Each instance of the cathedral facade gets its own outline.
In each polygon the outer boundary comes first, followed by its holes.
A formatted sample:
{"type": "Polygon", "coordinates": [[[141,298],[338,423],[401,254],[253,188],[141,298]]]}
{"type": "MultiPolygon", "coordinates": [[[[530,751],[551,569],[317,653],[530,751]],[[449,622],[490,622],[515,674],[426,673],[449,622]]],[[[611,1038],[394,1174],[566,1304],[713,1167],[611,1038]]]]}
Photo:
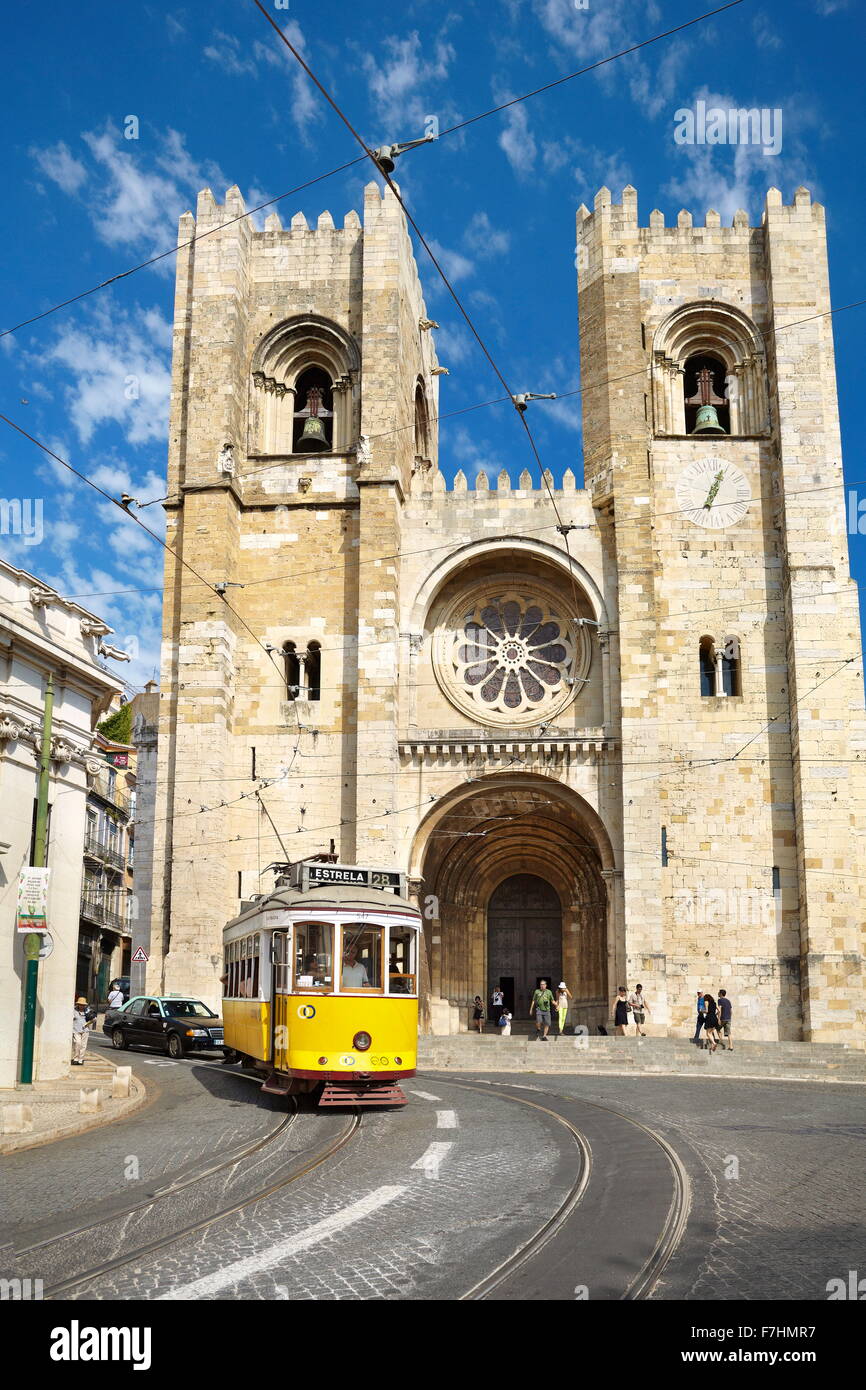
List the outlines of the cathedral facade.
{"type": "Polygon", "coordinates": [[[181,222],[176,294],[169,480],[167,569],[148,987],[219,1001],[222,926],[250,897],[274,887],[273,865],[330,850],[343,862],[400,870],[425,917],[421,978],[424,1026],[443,1033],[465,1025],[469,1000],[499,984],[521,1015],[540,976],[569,982],[578,1024],[606,1024],[617,985],[643,983],[653,1033],[682,1032],[692,1023],[696,990],[727,988],[742,1037],[839,1041],[861,1030],[864,1017],[864,705],[858,598],[849,570],[823,210],[801,188],[790,207],[771,189],[760,226],[681,213],[673,228],[655,211],[641,228],[633,188],[578,211],[578,273],[585,486],[514,470],[447,487],[436,458],[440,369],[403,215],[392,193],[367,186],[363,216],[252,226],[236,188],[218,205],[207,190],[181,222]]]}

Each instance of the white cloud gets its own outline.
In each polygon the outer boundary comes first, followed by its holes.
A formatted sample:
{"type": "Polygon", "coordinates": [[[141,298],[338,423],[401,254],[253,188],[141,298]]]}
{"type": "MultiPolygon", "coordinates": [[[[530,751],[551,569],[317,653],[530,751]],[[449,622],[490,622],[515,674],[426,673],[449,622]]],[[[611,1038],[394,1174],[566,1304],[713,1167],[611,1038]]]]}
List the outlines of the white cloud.
{"type": "Polygon", "coordinates": [[[214,35],[214,41],[203,49],[204,56],[219,66],[226,75],[254,75],[257,71],[257,66],[253,58],[246,56],[242,53],[240,42],[237,37],[217,30],[214,35]]]}
{"type": "Polygon", "coordinates": [[[387,56],[383,59],[368,53],[363,55],[362,64],[378,116],[391,141],[409,138],[421,138],[425,116],[429,113],[432,99],[423,89],[446,79],[455,54],[453,46],[440,37],[429,53],[423,47],[416,30],[404,38],[389,35],[383,40],[387,56]],[[394,132],[415,131],[417,136],[394,132]]]}
{"type": "Polygon", "coordinates": [[[437,240],[429,238],[429,244],[436,258],[450,281],[457,282],[474,273],[474,266],[471,260],[457,251],[446,248],[437,240]]]}
{"type": "Polygon", "coordinates": [[[96,429],[112,422],[122,428],[129,445],[140,445],[166,438],[170,384],[170,355],[171,327],[155,309],[124,314],[102,308],[93,313],[88,326],[65,326],[54,342],[36,361],[44,368],[60,367],[71,375],[73,383],[62,386],[67,408],[80,441],[88,444],[96,429]]]}
{"type": "Polygon", "coordinates": [[[36,162],[41,171],[67,194],[73,197],[87,178],[87,171],[84,165],[74,157],[65,142],[61,141],[55,145],[42,150],[33,147],[29,152],[36,162]]]}
{"type": "MultiPolygon", "coordinates": [[[[509,108],[505,115],[506,127],[500,134],[498,142],[500,147],[505,153],[516,174],[520,177],[527,177],[534,169],[537,157],[537,144],[529,126],[528,114],[523,103],[509,108]]],[[[508,100],[508,96],[497,98],[497,102],[508,100]]]]}
{"type": "Polygon", "coordinates": [[[473,216],[468,225],[464,234],[464,242],[480,259],[506,255],[510,246],[510,233],[494,227],[487,213],[479,210],[473,216]]]}
{"type": "MultiPolygon", "coordinates": [[[[323,119],[325,108],[324,98],[318,92],[310,78],[287,48],[275,39],[269,45],[257,40],[254,46],[254,54],[258,60],[272,66],[289,70],[292,90],[291,114],[301,134],[305,134],[311,125],[323,119]]],[[[297,22],[290,21],[282,27],[285,36],[302,57],[309,62],[309,55],[304,34],[297,22]]]]}

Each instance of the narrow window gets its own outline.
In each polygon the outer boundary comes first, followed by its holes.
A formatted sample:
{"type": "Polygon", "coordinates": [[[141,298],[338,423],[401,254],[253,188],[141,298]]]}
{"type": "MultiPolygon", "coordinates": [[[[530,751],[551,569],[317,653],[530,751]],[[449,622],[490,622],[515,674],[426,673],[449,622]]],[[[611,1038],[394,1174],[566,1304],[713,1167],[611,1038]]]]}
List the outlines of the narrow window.
{"type": "Polygon", "coordinates": [[[772,866],[772,890],[774,895],[779,894],[781,890],[780,875],[780,869],[776,866],[772,866]]]}
{"type": "Polygon", "coordinates": [[[741,668],[739,643],[737,637],[726,637],[721,660],[722,693],[727,696],[738,696],[742,694],[741,679],[741,668]]]}
{"type": "Polygon", "coordinates": [[[321,687],[321,651],[320,644],[316,641],[309,641],[304,659],[306,682],[306,699],[320,701],[321,687]]]}
{"type": "Polygon", "coordinates": [[[287,700],[292,701],[299,698],[300,690],[300,660],[296,652],[296,643],[287,640],[283,645],[285,669],[286,692],[287,700]]]}
{"type": "Polygon", "coordinates": [[[661,826],[661,863],[665,868],[668,864],[667,831],[666,826],[661,826]]]}
{"type": "Polygon", "coordinates": [[[716,687],[716,665],[713,638],[705,635],[700,641],[699,653],[700,675],[700,692],[702,697],[715,696],[717,692],[716,687]]]}

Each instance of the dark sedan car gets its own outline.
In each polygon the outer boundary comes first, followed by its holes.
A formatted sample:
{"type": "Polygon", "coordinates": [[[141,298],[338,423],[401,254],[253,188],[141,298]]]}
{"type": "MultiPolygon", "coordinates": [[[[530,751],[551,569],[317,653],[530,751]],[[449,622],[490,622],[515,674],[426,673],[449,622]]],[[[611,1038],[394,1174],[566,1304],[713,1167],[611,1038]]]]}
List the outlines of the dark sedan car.
{"type": "Polygon", "coordinates": [[[155,1047],[165,1051],[173,1058],[179,1058],[192,1051],[223,1051],[224,1032],[222,1019],[199,1000],[175,997],[136,996],[119,1008],[107,1010],[102,1029],[118,1050],[134,1045],[155,1047]]]}

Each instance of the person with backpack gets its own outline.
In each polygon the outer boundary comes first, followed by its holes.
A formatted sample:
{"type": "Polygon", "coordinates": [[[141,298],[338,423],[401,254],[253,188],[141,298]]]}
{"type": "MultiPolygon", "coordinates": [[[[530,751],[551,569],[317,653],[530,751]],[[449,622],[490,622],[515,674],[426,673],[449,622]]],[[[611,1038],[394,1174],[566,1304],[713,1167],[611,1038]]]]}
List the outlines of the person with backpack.
{"type": "Polygon", "coordinates": [[[727,1041],[727,1048],[722,1050],[733,1051],[731,1036],[732,1003],[728,997],[726,990],[723,988],[719,990],[718,1002],[721,1028],[723,1036],[727,1041]]]}
{"type": "Polygon", "coordinates": [[[501,1037],[511,1036],[511,1029],[512,1015],[505,1005],[501,1011],[499,1020],[500,1034],[501,1037]]]}
{"type": "Polygon", "coordinates": [[[535,1016],[537,1037],[538,1041],[547,1041],[551,1020],[551,1013],[553,1002],[553,995],[548,987],[546,979],[539,979],[539,985],[533,993],[530,1017],[535,1016]]]}
{"type": "Polygon", "coordinates": [[[702,990],[697,992],[697,1013],[695,1033],[692,1041],[696,1046],[700,1046],[700,1036],[701,1030],[704,1025],[705,1014],[704,1005],[704,993],[702,990]]]}

